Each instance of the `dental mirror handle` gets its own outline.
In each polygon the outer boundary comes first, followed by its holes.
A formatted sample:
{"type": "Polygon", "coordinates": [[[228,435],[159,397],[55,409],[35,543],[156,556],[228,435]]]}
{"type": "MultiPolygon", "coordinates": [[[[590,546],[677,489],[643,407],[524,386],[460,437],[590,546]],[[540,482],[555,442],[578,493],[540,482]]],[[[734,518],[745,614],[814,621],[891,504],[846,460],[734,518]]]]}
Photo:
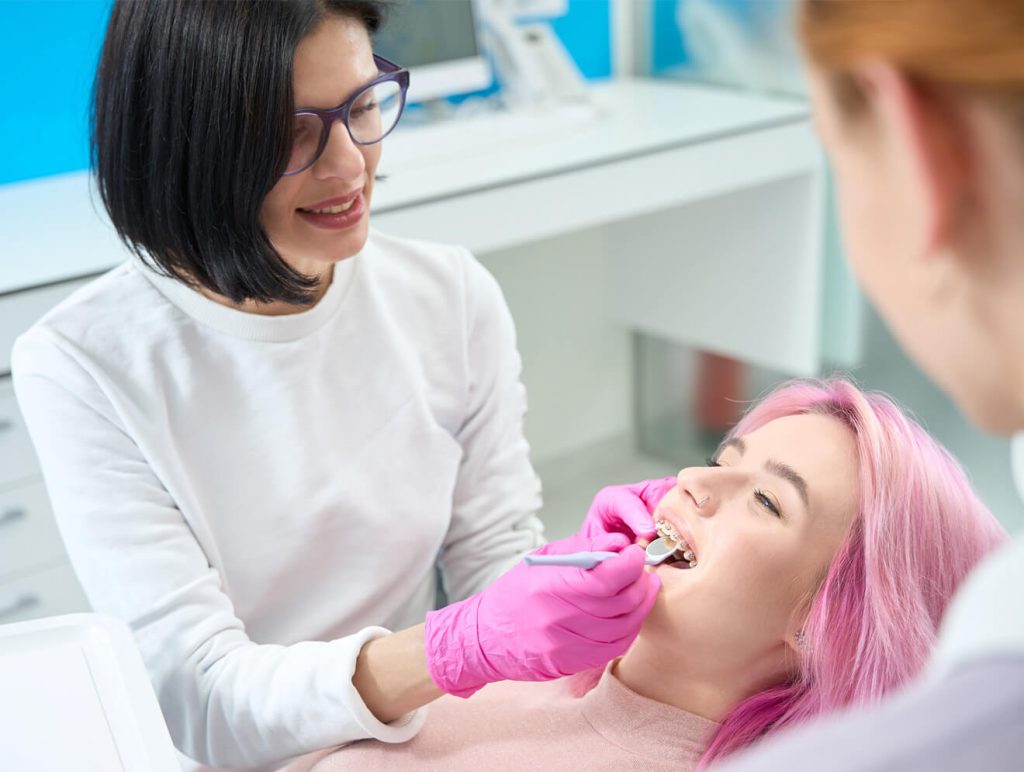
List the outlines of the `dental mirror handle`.
{"type": "Polygon", "coordinates": [[[562,554],[528,555],[524,558],[527,565],[548,566],[566,566],[590,569],[611,557],[615,557],[619,553],[607,551],[585,551],[576,553],[562,554]]]}
{"type": "MultiPolygon", "coordinates": [[[[578,553],[542,555],[528,555],[523,559],[527,565],[542,566],[567,566],[585,569],[591,569],[602,562],[619,554],[615,552],[601,551],[583,551],[578,553]]],[[[645,557],[645,565],[657,565],[664,561],[664,557],[653,557],[649,555],[645,557]]]]}

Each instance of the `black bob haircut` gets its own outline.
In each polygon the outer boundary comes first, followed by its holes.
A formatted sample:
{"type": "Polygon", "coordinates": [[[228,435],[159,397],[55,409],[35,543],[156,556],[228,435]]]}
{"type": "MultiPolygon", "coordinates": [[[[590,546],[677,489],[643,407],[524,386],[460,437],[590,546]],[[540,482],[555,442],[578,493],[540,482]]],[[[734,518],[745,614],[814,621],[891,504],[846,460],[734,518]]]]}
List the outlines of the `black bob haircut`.
{"type": "Polygon", "coordinates": [[[372,36],[382,25],[389,4],[376,0],[117,0],[112,10],[93,87],[91,119],[91,159],[102,201],[119,235],[132,252],[156,270],[188,284],[205,288],[235,301],[309,303],[317,281],[292,269],[277,253],[258,221],[263,200],[284,171],[293,111],[293,62],[298,43],[329,14],[361,19],[372,36]]]}

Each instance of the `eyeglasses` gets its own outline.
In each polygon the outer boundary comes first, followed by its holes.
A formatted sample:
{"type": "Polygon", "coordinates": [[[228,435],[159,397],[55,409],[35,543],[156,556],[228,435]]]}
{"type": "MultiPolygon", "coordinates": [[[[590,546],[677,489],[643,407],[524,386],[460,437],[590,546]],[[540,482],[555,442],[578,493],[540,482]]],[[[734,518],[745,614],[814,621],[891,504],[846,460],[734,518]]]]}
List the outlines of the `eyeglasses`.
{"type": "Polygon", "coordinates": [[[381,75],[357,91],[336,108],[327,110],[303,108],[294,112],[292,145],[284,176],[297,174],[307,169],[317,161],[325,149],[334,121],[342,121],[355,144],[364,146],[378,143],[395,128],[404,109],[409,82],[409,71],[379,56],[373,56],[381,75]]]}

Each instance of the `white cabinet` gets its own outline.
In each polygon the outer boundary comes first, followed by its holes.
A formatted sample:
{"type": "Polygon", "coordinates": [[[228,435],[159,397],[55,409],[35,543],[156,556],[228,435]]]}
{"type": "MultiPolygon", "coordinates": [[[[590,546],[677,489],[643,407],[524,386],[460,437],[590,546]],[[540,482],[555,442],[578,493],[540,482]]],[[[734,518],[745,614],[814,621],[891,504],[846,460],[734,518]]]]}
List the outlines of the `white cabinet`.
{"type": "Polygon", "coordinates": [[[0,490],[0,581],[29,572],[42,566],[62,562],[65,558],[63,544],[52,516],[44,485],[39,477],[32,479],[26,484],[0,490]]]}
{"type": "Polygon", "coordinates": [[[69,564],[49,503],[31,442],[17,405],[10,379],[10,348],[16,338],[55,304],[87,281],[75,280],[42,288],[11,293],[0,297],[0,385],[0,624],[53,615],[89,610],[89,606],[69,564]]]}
{"type": "Polygon", "coordinates": [[[7,582],[0,583],[0,624],[4,624],[31,619],[88,611],[89,605],[70,565],[64,561],[54,566],[19,577],[7,582]]]}
{"type": "Polygon", "coordinates": [[[28,435],[9,384],[9,379],[4,379],[0,384],[0,482],[9,482],[22,479],[38,473],[38,467],[28,435]]]}

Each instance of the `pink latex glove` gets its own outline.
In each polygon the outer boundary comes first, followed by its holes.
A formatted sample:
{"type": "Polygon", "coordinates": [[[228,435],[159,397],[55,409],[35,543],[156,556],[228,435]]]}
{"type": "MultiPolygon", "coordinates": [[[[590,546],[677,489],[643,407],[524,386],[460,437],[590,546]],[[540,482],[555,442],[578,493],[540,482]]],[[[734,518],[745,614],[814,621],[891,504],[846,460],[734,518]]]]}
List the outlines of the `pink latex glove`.
{"type": "Polygon", "coordinates": [[[656,535],[652,515],[659,502],[677,483],[677,477],[666,477],[625,485],[605,487],[597,493],[585,518],[578,536],[591,537],[604,533],[623,533],[633,541],[641,538],[651,540],[656,535]]]}
{"type": "Polygon", "coordinates": [[[487,683],[503,680],[537,681],[554,679],[599,666],[624,653],[639,632],[640,626],[653,605],[661,582],[654,574],[644,571],[644,551],[622,534],[603,534],[591,539],[572,537],[544,545],[535,554],[563,554],[586,550],[622,552],[589,570],[570,567],[516,565],[482,592],[427,615],[425,630],[426,656],[431,677],[440,689],[457,696],[468,697],[487,683]]]}

